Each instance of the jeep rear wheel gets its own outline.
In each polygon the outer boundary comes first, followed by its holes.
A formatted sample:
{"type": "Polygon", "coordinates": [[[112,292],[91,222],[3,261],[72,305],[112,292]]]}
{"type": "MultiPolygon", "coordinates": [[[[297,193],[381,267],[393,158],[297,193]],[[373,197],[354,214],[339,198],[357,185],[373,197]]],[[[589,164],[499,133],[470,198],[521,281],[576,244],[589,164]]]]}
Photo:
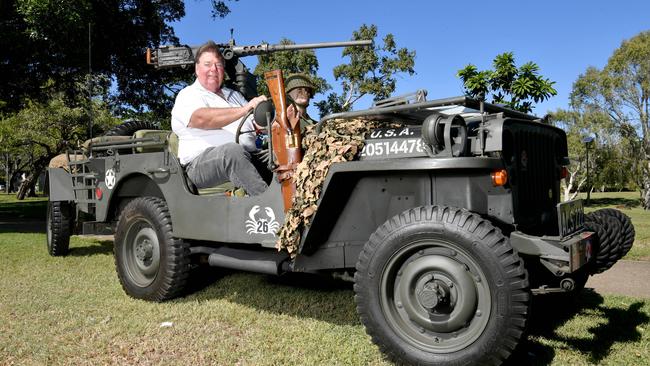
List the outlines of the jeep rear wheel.
{"type": "Polygon", "coordinates": [[[48,201],[47,209],[46,228],[48,253],[53,256],[62,256],[67,254],[69,250],[69,243],[74,219],[72,217],[72,204],[66,201],[48,201]]]}
{"type": "Polygon", "coordinates": [[[355,298],[361,319],[373,341],[394,361],[428,365],[459,364],[500,364],[512,352],[522,336],[527,319],[529,303],[528,280],[522,261],[501,232],[479,216],[464,210],[440,206],[428,206],[409,210],[390,219],[372,234],[359,257],[355,279],[355,298]]]}
{"type": "Polygon", "coordinates": [[[165,201],[156,197],[145,197],[135,199],[128,204],[121,213],[117,226],[114,250],[117,273],[123,288],[127,294],[135,298],[153,301],[164,301],[178,296],[185,289],[190,267],[190,256],[189,245],[182,240],[172,236],[172,225],[170,215],[165,201]]]}

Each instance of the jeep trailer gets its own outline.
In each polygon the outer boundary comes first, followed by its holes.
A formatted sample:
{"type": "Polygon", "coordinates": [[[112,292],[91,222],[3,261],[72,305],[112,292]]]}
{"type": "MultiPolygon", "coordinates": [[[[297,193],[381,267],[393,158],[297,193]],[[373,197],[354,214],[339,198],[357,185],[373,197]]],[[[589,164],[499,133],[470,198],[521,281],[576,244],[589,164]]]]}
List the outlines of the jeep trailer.
{"type": "MultiPolygon", "coordinates": [[[[426,101],[422,92],[381,102],[366,110],[330,115],[317,124],[315,134],[335,128],[342,121],[356,119],[383,122],[365,135],[362,150],[351,160],[332,163],[323,182],[312,219],[301,231],[296,251],[277,250],[279,231],[284,227],[297,190],[292,176],[302,157],[301,145],[281,134],[271,143],[273,179],[262,195],[241,197],[227,192],[199,192],[188,179],[176,155],[178,141],[172,132],[141,128],[152,126],[132,120],[110,135],[96,138],[82,151],[68,152],[68,167],[48,168],[47,246],[51,255],[66,255],[71,234],[115,234],[114,253],[118,276],[125,292],[131,297],[161,302],[184,294],[191,269],[199,263],[225,268],[275,275],[291,272],[309,272],[353,280],[358,313],[372,339],[387,356],[395,361],[416,364],[500,364],[511,354],[525,332],[532,294],[577,293],[583,288],[589,275],[607,270],[631,248],[635,232],[628,218],[617,210],[602,210],[585,216],[581,201],[560,202],[560,183],[568,166],[566,134],[560,129],[543,123],[536,117],[464,97],[426,101]],[[281,148],[294,149],[297,155],[282,164],[281,148]]],[[[280,134],[297,132],[281,115],[283,88],[280,72],[267,77],[275,106],[262,103],[254,113],[267,117],[267,124],[280,134]],[[269,110],[275,108],[275,123],[269,110]]]]}

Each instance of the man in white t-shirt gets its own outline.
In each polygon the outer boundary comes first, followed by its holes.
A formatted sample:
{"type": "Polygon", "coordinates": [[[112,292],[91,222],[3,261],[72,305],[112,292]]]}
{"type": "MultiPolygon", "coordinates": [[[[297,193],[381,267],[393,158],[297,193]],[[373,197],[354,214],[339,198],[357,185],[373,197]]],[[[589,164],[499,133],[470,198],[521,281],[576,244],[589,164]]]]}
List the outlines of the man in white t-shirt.
{"type": "MultiPolygon", "coordinates": [[[[242,118],[262,101],[267,100],[266,96],[259,96],[248,101],[238,92],[222,86],[225,76],[225,62],[216,44],[210,41],[199,48],[195,56],[195,65],[196,81],[179,92],[172,111],[172,128],[179,138],[179,148],[178,153],[181,164],[185,166],[188,177],[197,188],[212,187],[230,180],[236,187],[243,187],[249,195],[258,195],[264,192],[267,186],[252,163],[250,153],[256,150],[254,134],[249,133],[241,134],[239,144],[235,143],[236,130],[242,118]]],[[[245,121],[241,131],[255,130],[252,115],[245,121]]]]}

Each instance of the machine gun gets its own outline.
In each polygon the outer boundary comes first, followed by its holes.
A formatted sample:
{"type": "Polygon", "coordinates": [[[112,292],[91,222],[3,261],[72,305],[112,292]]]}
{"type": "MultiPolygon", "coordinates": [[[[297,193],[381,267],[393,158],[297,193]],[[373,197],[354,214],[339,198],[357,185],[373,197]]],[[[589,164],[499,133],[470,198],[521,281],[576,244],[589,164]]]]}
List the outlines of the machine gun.
{"type": "MultiPolygon", "coordinates": [[[[226,62],[225,68],[226,74],[226,86],[239,91],[244,95],[247,100],[256,96],[256,78],[238,58],[283,51],[324,48],[360,46],[372,46],[372,40],[366,40],[301,44],[284,44],[270,45],[265,43],[247,46],[236,46],[232,38],[229,43],[217,44],[226,62]]],[[[165,69],[177,67],[186,68],[194,64],[194,58],[199,46],[162,46],[153,50],[148,48],[146,52],[146,62],[158,69],[165,69]]]]}

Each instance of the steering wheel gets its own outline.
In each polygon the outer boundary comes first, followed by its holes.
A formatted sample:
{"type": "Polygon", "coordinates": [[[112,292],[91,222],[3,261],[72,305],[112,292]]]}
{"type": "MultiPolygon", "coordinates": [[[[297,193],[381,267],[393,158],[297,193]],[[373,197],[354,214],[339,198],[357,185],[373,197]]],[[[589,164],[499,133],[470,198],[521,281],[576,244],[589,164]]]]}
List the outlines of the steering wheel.
{"type": "MultiPolygon", "coordinates": [[[[247,133],[257,133],[257,129],[242,131],[243,125],[252,113],[256,124],[262,127],[266,127],[269,126],[275,117],[275,109],[271,101],[262,101],[252,110],[248,111],[246,115],[241,120],[238,126],[235,137],[235,142],[238,143],[241,135],[247,133]]],[[[263,162],[268,164],[270,157],[268,144],[266,148],[261,148],[253,154],[263,162]]],[[[270,132],[269,135],[269,140],[270,138],[270,132]]]]}

